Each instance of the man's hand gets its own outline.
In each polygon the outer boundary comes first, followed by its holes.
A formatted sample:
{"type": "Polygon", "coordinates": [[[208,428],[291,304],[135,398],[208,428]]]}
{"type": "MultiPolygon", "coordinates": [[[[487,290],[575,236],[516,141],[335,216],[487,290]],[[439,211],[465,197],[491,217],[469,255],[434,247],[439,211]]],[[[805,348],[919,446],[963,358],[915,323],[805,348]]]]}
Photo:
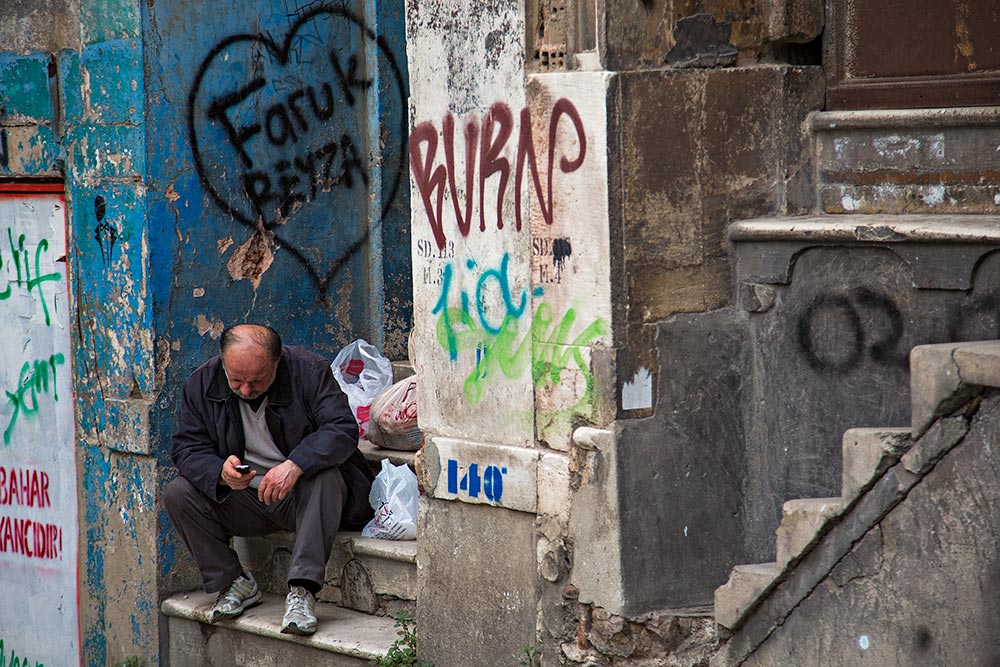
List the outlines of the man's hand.
{"type": "Polygon", "coordinates": [[[274,467],[265,474],[258,488],[258,496],[261,501],[268,505],[274,502],[284,499],[304,472],[299,466],[289,459],[274,467]]]}
{"type": "Polygon", "coordinates": [[[241,463],[240,459],[234,455],[230,455],[224,462],[220,478],[221,483],[235,490],[244,490],[250,485],[250,481],[258,474],[255,469],[246,474],[241,474],[235,470],[235,466],[241,463]]]}

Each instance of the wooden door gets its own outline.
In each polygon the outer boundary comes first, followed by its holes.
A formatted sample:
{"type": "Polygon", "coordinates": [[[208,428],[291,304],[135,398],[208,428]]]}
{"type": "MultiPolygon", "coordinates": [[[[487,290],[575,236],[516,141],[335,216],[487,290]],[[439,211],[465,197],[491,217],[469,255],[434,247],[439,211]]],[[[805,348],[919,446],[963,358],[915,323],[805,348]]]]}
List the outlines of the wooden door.
{"type": "Polygon", "coordinates": [[[1000,3],[990,0],[828,0],[825,58],[828,80],[827,108],[833,109],[890,108],[913,108],[1000,105],[1000,3]]]}

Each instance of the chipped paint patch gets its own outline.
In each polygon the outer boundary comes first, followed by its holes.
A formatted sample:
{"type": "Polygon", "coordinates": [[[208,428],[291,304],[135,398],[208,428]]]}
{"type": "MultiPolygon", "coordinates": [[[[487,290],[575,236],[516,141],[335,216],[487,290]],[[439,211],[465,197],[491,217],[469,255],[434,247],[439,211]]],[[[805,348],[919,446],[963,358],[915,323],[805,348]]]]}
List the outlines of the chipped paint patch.
{"type": "Polygon", "coordinates": [[[921,196],[924,203],[930,206],[935,206],[940,205],[944,202],[945,196],[945,185],[934,185],[928,187],[927,191],[921,196]]]}
{"type": "Polygon", "coordinates": [[[905,137],[897,135],[874,137],[873,145],[876,151],[881,157],[889,159],[899,159],[907,156],[916,154],[920,148],[920,140],[913,137],[905,137]]]}
{"type": "Polygon", "coordinates": [[[860,209],[863,203],[860,199],[855,198],[850,195],[846,194],[842,196],[841,202],[842,208],[846,211],[854,211],[860,209]]]}
{"type": "Polygon", "coordinates": [[[237,248],[228,262],[227,267],[231,277],[234,281],[242,279],[250,280],[254,289],[258,288],[261,277],[270,267],[274,260],[273,247],[273,233],[257,229],[248,241],[237,248]]]}
{"type": "Polygon", "coordinates": [[[224,328],[224,323],[220,320],[211,320],[199,313],[195,320],[195,324],[198,330],[198,335],[202,338],[207,332],[214,341],[219,339],[224,328]]]}

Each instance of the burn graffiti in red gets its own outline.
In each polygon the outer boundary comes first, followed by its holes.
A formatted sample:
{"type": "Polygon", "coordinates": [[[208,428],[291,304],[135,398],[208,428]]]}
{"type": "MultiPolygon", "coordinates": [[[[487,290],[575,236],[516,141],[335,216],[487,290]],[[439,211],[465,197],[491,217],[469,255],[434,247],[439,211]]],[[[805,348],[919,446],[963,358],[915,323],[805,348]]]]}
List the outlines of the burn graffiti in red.
{"type": "MultiPolygon", "coordinates": [[[[497,101],[481,119],[467,118],[463,131],[464,139],[465,200],[463,209],[458,194],[455,153],[455,117],[449,113],[441,120],[445,164],[436,164],[439,131],[430,121],[415,126],[409,139],[410,165],[415,184],[425,208],[435,241],[439,249],[444,249],[446,240],[443,218],[443,202],[446,184],[451,198],[457,227],[463,238],[470,233],[475,189],[479,189],[479,230],[486,231],[486,182],[495,176],[498,180],[497,199],[495,204],[497,229],[504,229],[503,204],[512,175],[510,161],[503,152],[514,131],[514,115],[507,105],[497,101]],[[479,164],[477,180],[476,175],[477,154],[479,164]]],[[[525,177],[530,173],[542,218],[547,225],[553,224],[553,205],[552,194],[558,127],[563,115],[571,121],[576,138],[577,154],[573,159],[561,155],[558,168],[565,174],[580,169],[586,156],[587,141],[581,118],[575,106],[567,99],[561,98],[554,103],[549,118],[547,156],[547,181],[543,186],[533,139],[531,111],[525,107],[520,114],[515,163],[513,169],[515,225],[519,232],[522,227],[522,197],[525,177]]]]}

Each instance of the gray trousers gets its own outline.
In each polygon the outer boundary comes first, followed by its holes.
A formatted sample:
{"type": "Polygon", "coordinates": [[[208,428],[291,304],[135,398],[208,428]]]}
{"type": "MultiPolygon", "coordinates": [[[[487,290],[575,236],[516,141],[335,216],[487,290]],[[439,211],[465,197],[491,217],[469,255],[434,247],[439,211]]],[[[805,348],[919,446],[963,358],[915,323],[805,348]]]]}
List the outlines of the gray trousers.
{"type": "Polygon", "coordinates": [[[168,483],[164,493],[165,508],[194,558],[202,576],[206,592],[212,593],[224,590],[242,573],[243,567],[230,542],[232,536],[255,537],[285,530],[296,532],[287,580],[304,579],[323,586],[326,563],[331,553],[347,495],[347,489],[339,468],[334,467],[323,470],[308,478],[302,476],[284,499],[268,506],[259,500],[255,489],[234,491],[221,503],[214,502],[180,476],[168,483]]]}

